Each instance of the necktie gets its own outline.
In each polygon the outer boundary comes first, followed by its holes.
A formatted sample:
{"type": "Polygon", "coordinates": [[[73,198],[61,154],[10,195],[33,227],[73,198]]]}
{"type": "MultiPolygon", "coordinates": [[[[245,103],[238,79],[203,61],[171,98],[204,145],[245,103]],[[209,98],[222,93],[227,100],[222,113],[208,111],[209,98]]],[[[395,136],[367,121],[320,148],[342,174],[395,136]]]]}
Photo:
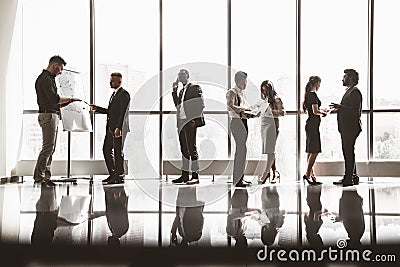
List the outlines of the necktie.
{"type": "Polygon", "coordinates": [[[237,98],[238,106],[240,106],[241,102],[240,96],[237,94],[237,98]]]}
{"type": "Polygon", "coordinates": [[[109,101],[109,105],[111,103],[114,96],[115,95],[115,91],[114,91],[111,96],[109,101]]]}
{"type": "Polygon", "coordinates": [[[182,99],[184,91],[184,87],[180,90],[179,94],[179,98],[181,102],[182,100],[182,99]]]}

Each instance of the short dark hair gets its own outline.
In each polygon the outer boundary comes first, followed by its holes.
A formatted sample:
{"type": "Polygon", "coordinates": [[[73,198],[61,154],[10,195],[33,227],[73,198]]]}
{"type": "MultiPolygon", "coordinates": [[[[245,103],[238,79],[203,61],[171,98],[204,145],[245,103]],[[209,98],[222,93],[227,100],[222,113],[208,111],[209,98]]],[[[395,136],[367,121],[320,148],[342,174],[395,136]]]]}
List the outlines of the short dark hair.
{"type": "Polygon", "coordinates": [[[63,58],[58,55],[54,55],[56,56],[52,56],[49,61],[49,64],[54,63],[56,63],[61,64],[65,66],[67,64],[63,58]]]}
{"type": "Polygon", "coordinates": [[[345,68],[344,73],[348,75],[352,78],[352,80],[355,84],[356,85],[357,85],[359,80],[359,76],[358,72],[353,69],[346,69],[345,68]]]}
{"type": "Polygon", "coordinates": [[[234,76],[235,82],[236,84],[241,81],[245,80],[247,77],[247,73],[242,71],[238,71],[237,73],[236,71],[235,78],[234,76]]]}
{"type": "Polygon", "coordinates": [[[189,71],[185,69],[181,69],[178,74],[184,72],[187,76],[189,79],[189,71]]]}
{"type": "Polygon", "coordinates": [[[118,72],[115,72],[111,73],[111,76],[115,76],[121,78],[122,78],[122,74],[118,72]]]}

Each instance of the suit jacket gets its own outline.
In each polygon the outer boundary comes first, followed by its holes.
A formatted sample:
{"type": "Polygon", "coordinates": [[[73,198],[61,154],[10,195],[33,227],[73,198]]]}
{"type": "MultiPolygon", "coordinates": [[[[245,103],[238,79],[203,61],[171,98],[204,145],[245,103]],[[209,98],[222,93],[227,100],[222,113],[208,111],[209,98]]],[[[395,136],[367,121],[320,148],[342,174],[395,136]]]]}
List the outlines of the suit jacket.
{"type": "MultiPolygon", "coordinates": [[[[201,88],[199,85],[189,83],[187,84],[186,93],[180,91],[178,96],[178,92],[174,91],[172,93],[173,100],[178,112],[177,113],[177,120],[179,120],[179,112],[182,104],[187,118],[186,121],[194,120],[195,124],[195,127],[201,127],[205,125],[205,122],[203,112],[205,106],[201,88]],[[182,100],[183,97],[183,102],[182,100]]],[[[179,123],[177,125],[179,128],[179,123]]]]}
{"type": "Polygon", "coordinates": [[[96,112],[104,114],[107,114],[107,130],[114,132],[116,128],[120,129],[124,132],[130,132],[129,125],[129,114],[130,94],[126,90],[121,87],[114,96],[108,106],[108,108],[97,107],[96,112]]]}
{"type": "Polygon", "coordinates": [[[360,120],[362,108],[362,96],[360,91],[357,87],[353,87],[348,89],[344,95],[342,99],[340,104],[342,105],[338,110],[337,118],[338,124],[338,128],[339,132],[344,133],[342,132],[351,133],[357,133],[361,132],[361,120],[360,120]]]}

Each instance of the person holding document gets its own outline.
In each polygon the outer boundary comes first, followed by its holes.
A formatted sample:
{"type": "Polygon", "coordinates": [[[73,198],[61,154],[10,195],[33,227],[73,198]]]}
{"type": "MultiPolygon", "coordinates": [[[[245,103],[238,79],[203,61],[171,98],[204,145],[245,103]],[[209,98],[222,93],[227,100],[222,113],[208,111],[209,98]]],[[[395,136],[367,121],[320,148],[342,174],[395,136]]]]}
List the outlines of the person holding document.
{"type": "Polygon", "coordinates": [[[103,181],[104,183],[115,184],[124,183],[124,162],[123,147],[127,132],[129,132],[129,113],[130,95],[126,90],[121,87],[122,81],[122,74],[117,72],[111,74],[110,81],[110,86],[114,91],[110,98],[108,108],[104,108],[93,104],[90,105],[91,110],[103,114],[107,114],[106,136],[105,137],[103,147],[103,153],[109,174],[109,177],[103,181]]]}
{"type": "Polygon", "coordinates": [[[42,130],[42,148],[39,154],[34,171],[33,177],[35,182],[47,186],[55,186],[54,182],[50,181],[51,173],[50,169],[52,161],[52,156],[55,150],[58,130],[58,126],[60,118],[60,109],[75,101],[81,101],[77,98],[61,97],[57,92],[57,88],[55,80],[56,76],[60,75],[66,63],[62,57],[57,55],[50,58],[47,68],[43,70],[36,80],[35,85],[38,106],[39,106],[38,122],[42,130]]]}
{"type": "Polygon", "coordinates": [[[233,88],[228,90],[226,97],[228,110],[231,121],[231,131],[236,143],[236,150],[234,159],[233,174],[233,182],[236,187],[245,187],[251,184],[245,181],[244,180],[244,174],[246,159],[247,149],[246,145],[248,133],[247,118],[253,118],[255,115],[248,112],[252,110],[245,107],[244,91],[247,85],[247,73],[242,71],[238,71],[235,75],[235,80],[236,86],[233,88]]]}
{"type": "Polygon", "coordinates": [[[262,151],[263,154],[267,154],[267,164],[264,173],[259,181],[260,184],[264,184],[266,180],[270,178],[270,170],[272,167],[273,177],[271,183],[276,183],[277,180],[280,179],[280,175],[276,168],[275,162],[276,160],[275,155],[275,151],[276,141],[279,131],[279,117],[285,114],[282,101],[278,96],[275,90],[271,81],[266,80],[261,83],[261,99],[255,107],[258,107],[258,111],[260,116],[261,123],[262,151]]]}

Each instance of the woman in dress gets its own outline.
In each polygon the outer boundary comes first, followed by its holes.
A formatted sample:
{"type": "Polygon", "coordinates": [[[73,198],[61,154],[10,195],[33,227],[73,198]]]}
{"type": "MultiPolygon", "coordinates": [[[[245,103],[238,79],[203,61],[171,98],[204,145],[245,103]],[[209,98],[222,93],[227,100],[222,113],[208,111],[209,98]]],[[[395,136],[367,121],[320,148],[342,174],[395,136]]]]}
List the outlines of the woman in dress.
{"type": "Polygon", "coordinates": [[[272,174],[273,178],[271,183],[275,183],[276,181],[280,179],[280,173],[276,169],[276,160],[275,151],[276,141],[279,131],[279,117],[284,116],[285,113],[282,101],[278,96],[271,81],[267,80],[262,82],[260,87],[261,93],[261,99],[258,105],[261,106],[263,102],[268,105],[267,111],[261,113],[261,126],[262,148],[262,153],[268,155],[267,166],[263,176],[259,182],[262,184],[268,179],[270,178],[270,169],[272,169],[272,174]],[[268,162],[271,160],[271,163],[268,162]]]}
{"type": "Polygon", "coordinates": [[[316,159],[318,155],[321,151],[321,145],[319,128],[321,119],[320,116],[326,116],[327,109],[320,109],[321,103],[317,95],[317,92],[320,87],[321,81],[320,77],[316,76],[311,76],[306,86],[305,91],[303,106],[303,111],[308,113],[308,117],[305,128],[306,134],[306,142],[307,164],[307,169],[306,173],[303,177],[303,182],[307,181],[310,185],[318,185],[322,183],[316,181],[315,175],[313,171],[313,167],[316,159]]]}

